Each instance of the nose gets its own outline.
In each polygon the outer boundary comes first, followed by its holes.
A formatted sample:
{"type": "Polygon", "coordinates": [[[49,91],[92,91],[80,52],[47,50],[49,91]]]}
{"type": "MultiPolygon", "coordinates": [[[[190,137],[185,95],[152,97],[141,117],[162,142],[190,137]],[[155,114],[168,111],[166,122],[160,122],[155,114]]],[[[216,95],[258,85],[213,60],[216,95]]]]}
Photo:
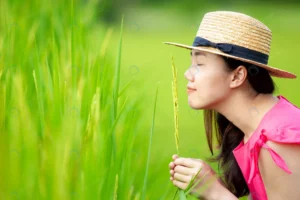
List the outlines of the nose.
{"type": "Polygon", "coordinates": [[[189,81],[194,81],[194,77],[198,71],[196,66],[193,65],[187,70],[186,71],[184,74],[185,78],[189,81]]]}
{"type": "Polygon", "coordinates": [[[184,73],[185,78],[189,81],[193,81],[193,76],[191,74],[189,69],[185,71],[187,72],[184,73]]]}

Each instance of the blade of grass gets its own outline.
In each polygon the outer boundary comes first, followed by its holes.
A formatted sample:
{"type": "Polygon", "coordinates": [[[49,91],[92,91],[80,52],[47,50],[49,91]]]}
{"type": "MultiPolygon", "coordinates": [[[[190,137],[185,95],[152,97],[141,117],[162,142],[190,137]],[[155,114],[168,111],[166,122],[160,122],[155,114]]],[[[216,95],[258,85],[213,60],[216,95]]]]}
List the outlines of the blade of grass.
{"type": "Polygon", "coordinates": [[[118,174],[116,174],[115,186],[114,191],[114,200],[117,200],[118,184],[118,174]]]}
{"type": "Polygon", "coordinates": [[[38,103],[38,107],[40,119],[40,121],[39,119],[41,131],[40,134],[41,132],[41,137],[43,137],[44,123],[44,112],[42,100],[38,85],[36,75],[35,70],[33,70],[33,75],[34,81],[36,92],[38,103]]]}
{"type": "MultiPolygon", "coordinates": [[[[41,75],[41,71],[38,67],[37,69],[38,77],[36,77],[36,74],[34,69],[33,72],[34,80],[36,92],[38,102],[38,106],[40,118],[40,126],[41,132],[40,130],[39,134],[42,139],[44,136],[44,128],[45,124],[44,117],[44,106],[43,101],[41,88],[40,83],[42,82],[41,79],[42,73],[41,75]]],[[[41,56],[36,37],[34,40],[36,49],[36,55],[38,59],[38,63],[40,67],[41,65],[41,56]]]]}
{"type": "MultiPolygon", "coordinates": [[[[206,172],[202,178],[198,180],[197,179],[197,183],[196,181],[195,184],[184,193],[187,195],[192,191],[190,190],[193,190],[198,184],[210,171],[209,171],[207,172],[206,172]]],[[[200,169],[197,174],[202,170],[200,169]]],[[[195,177],[197,176],[196,174],[195,177]]],[[[193,182],[192,180],[191,183],[193,182]]]]}
{"type": "Polygon", "coordinates": [[[71,3],[71,11],[70,15],[71,25],[71,58],[72,74],[71,72],[72,78],[72,85],[75,91],[76,89],[76,80],[77,72],[73,66],[74,66],[75,62],[75,44],[76,46],[75,39],[75,29],[74,31],[75,22],[74,9],[76,4],[74,4],[74,0],[72,0],[71,3]]]}
{"type": "Polygon", "coordinates": [[[113,93],[114,107],[114,117],[116,117],[117,113],[118,100],[120,76],[120,68],[121,62],[122,38],[123,28],[124,16],[122,16],[122,20],[121,24],[120,35],[118,51],[116,66],[115,71],[115,76],[114,89],[113,93]]]}
{"type": "MultiPolygon", "coordinates": [[[[108,149],[110,146],[111,150],[111,151],[107,153],[111,156],[110,159],[110,168],[109,166],[108,174],[112,172],[115,168],[115,163],[117,161],[113,158],[116,158],[116,152],[113,150],[117,149],[115,148],[116,144],[115,141],[115,136],[114,132],[116,127],[118,123],[120,118],[125,110],[126,109],[124,109],[127,102],[127,100],[126,98],[116,119],[113,124],[113,125],[108,133],[105,138],[105,143],[109,144],[110,142],[110,145],[108,145],[108,149]]],[[[105,187],[103,187],[103,191],[108,191],[109,189],[109,184],[106,184],[105,187]]],[[[110,181],[110,176],[108,175],[104,177],[106,183],[109,181],[110,181]]],[[[118,170],[119,169],[115,170],[118,171],[118,170]]]]}
{"type": "Polygon", "coordinates": [[[189,194],[187,193],[190,193],[186,191],[190,191],[190,187],[191,188],[193,183],[195,179],[198,175],[200,173],[201,169],[200,169],[192,178],[190,182],[189,183],[189,184],[185,190],[185,193],[189,194]]]}
{"type": "Polygon", "coordinates": [[[121,97],[122,95],[126,90],[132,83],[135,77],[133,77],[124,87],[119,94],[118,97],[121,97]]]}
{"type": "Polygon", "coordinates": [[[180,189],[177,189],[173,198],[173,200],[175,199],[179,190],[180,189]]]}
{"type": "Polygon", "coordinates": [[[186,200],[187,198],[183,190],[179,190],[179,200],[186,200]]]}
{"type": "Polygon", "coordinates": [[[157,98],[159,85],[159,81],[157,84],[157,85],[155,98],[153,111],[152,124],[150,134],[148,150],[148,154],[147,158],[146,169],[145,174],[143,187],[142,192],[142,199],[145,199],[147,183],[147,179],[149,167],[150,155],[152,143],[152,139],[154,130],[155,114],[156,110],[157,98]]]}
{"type": "Polygon", "coordinates": [[[107,136],[107,137],[111,136],[112,142],[111,140],[112,144],[112,160],[115,161],[116,155],[116,137],[114,133],[115,128],[119,120],[119,117],[120,119],[122,113],[123,113],[125,106],[127,102],[127,97],[124,102],[122,107],[121,108],[120,112],[117,117],[113,124],[113,125],[108,135],[107,136]]]}
{"type": "MultiPolygon", "coordinates": [[[[117,113],[118,103],[118,96],[119,90],[120,74],[121,56],[122,44],[122,40],[123,22],[124,16],[122,16],[122,18],[120,34],[119,44],[118,51],[117,59],[115,71],[115,76],[114,74],[115,80],[113,90],[113,111],[112,116],[113,120],[115,120],[118,112],[117,113]]],[[[116,155],[115,152],[117,151],[116,146],[116,140],[114,136],[116,134],[112,133],[113,155],[113,158],[111,159],[115,160],[116,159],[116,155]]]]}

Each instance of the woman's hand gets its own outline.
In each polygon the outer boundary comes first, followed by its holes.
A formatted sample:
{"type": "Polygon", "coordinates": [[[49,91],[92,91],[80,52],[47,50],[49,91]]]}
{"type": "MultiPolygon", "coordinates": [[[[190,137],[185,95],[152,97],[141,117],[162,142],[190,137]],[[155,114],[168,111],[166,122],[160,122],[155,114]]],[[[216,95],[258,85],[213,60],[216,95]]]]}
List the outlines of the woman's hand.
{"type": "Polygon", "coordinates": [[[221,199],[220,196],[225,195],[229,195],[228,192],[232,198],[226,198],[229,199],[237,199],[221,184],[221,180],[218,177],[214,170],[206,163],[200,159],[196,159],[179,157],[176,155],[172,155],[173,162],[169,163],[171,177],[170,178],[174,185],[181,189],[185,190],[194,176],[198,173],[194,180],[193,185],[196,183],[198,184],[192,189],[190,194],[200,199],[204,198],[205,199],[221,199]]]}

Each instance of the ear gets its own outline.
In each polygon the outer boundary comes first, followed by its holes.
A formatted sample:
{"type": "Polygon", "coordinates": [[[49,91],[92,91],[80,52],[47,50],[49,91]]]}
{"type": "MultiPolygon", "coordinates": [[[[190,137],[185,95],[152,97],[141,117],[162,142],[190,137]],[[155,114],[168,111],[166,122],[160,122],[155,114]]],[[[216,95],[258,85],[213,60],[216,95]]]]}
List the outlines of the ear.
{"type": "Polygon", "coordinates": [[[243,84],[247,77],[247,70],[245,66],[241,65],[235,69],[231,74],[230,81],[230,88],[234,88],[238,87],[243,84]]]}

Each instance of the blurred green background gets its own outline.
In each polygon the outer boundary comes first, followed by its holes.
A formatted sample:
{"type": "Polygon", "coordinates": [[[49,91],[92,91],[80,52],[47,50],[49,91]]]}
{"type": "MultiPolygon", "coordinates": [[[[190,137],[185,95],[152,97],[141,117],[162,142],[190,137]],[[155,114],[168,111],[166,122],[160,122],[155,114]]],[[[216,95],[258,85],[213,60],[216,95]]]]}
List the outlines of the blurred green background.
{"type": "MultiPolygon", "coordinates": [[[[269,27],[273,34],[269,64],[295,73],[300,76],[299,44],[300,40],[300,4],[296,1],[158,1],[133,0],[124,2],[114,0],[108,1],[37,1],[1,0],[0,5],[0,37],[1,111],[0,176],[0,199],[172,199],[176,190],[169,180],[169,164],[172,155],[176,152],[173,115],[171,55],[173,54],[178,73],[180,156],[204,159],[210,156],[204,132],[202,111],[193,110],[188,106],[184,73],[190,66],[190,56],[188,50],[165,45],[161,42],[167,41],[188,44],[192,43],[202,18],[206,12],[221,10],[241,12],[257,18],[269,27]],[[157,81],[159,85],[154,125],[152,130],[154,104],[157,81]],[[116,104],[114,93],[117,79],[119,82],[119,92],[123,91],[116,104]],[[121,56],[119,51],[122,17],[124,15],[121,56]],[[90,138],[90,129],[96,129],[91,143],[85,142],[85,138],[90,138]],[[116,135],[110,140],[105,140],[102,134],[109,137],[112,132],[116,135]],[[99,88],[101,98],[97,99],[97,88],[99,88]],[[93,107],[94,96],[99,103],[93,107]],[[117,68],[119,61],[121,66],[119,76],[117,68]],[[152,132],[150,155],[148,148],[152,132]],[[126,107],[122,110],[123,101],[126,107]]],[[[274,78],[277,88],[276,94],[283,95],[296,105],[300,106],[299,88],[300,78],[292,80],[274,78]]],[[[211,164],[217,170],[216,163],[211,164]]]]}
{"type": "MultiPolygon", "coordinates": [[[[129,7],[125,9],[125,23],[127,23],[127,28],[124,34],[123,74],[132,74],[137,76],[148,87],[142,92],[151,100],[154,93],[155,82],[160,80],[160,92],[158,102],[158,110],[153,145],[153,160],[151,161],[154,167],[157,163],[164,163],[164,167],[160,171],[160,175],[159,179],[168,179],[168,174],[163,172],[166,168],[172,154],[176,152],[173,133],[173,114],[171,86],[172,77],[170,55],[174,56],[176,67],[178,68],[179,100],[180,119],[179,117],[181,155],[186,157],[203,158],[210,156],[203,127],[203,120],[202,111],[192,110],[188,105],[187,100],[186,89],[187,81],[184,77],[184,73],[191,64],[190,59],[189,50],[161,44],[166,41],[175,42],[186,44],[192,44],[202,18],[206,12],[221,10],[235,11],[245,13],[258,19],[267,25],[272,31],[273,35],[269,63],[272,66],[284,69],[296,73],[299,77],[300,69],[300,61],[297,56],[300,52],[299,44],[300,40],[300,13],[299,15],[300,4],[296,2],[292,3],[287,2],[261,1],[205,1],[167,2],[165,1],[151,6],[147,6],[129,7]],[[135,73],[130,71],[134,69],[135,73]]],[[[273,78],[277,86],[276,95],[281,94],[285,96],[296,105],[300,106],[300,79],[293,80],[273,78]]],[[[145,101],[143,108],[145,119],[151,114],[147,114],[148,103],[145,101]]],[[[134,90],[140,91],[137,86],[134,90]]],[[[147,130],[147,122],[144,129],[147,130]]],[[[216,164],[212,165],[217,169],[216,164]]],[[[146,122],[150,120],[142,120],[146,122]]]]}
{"type": "MultiPolygon", "coordinates": [[[[161,153],[163,151],[167,155],[175,151],[173,132],[173,115],[171,81],[172,81],[171,60],[171,55],[173,55],[175,60],[175,64],[178,69],[179,98],[180,114],[180,134],[182,154],[186,156],[201,156],[207,152],[207,148],[203,131],[203,124],[202,111],[197,111],[193,110],[188,106],[187,101],[186,89],[187,81],[184,77],[184,72],[190,67],[190,51],[184,49],[162,44],[162,42],[168,41],[186,44],[191,44],[195,36],[201,20],[203,16],[206,12],[219,10],[227,10],[245,13],[258,19],[267,25],[272,31],[273,35],[269,63],[272,66],[284,69],[298,74],[300,71],[300,61],[298,57],[300,50],[299,46],[297,45],[300,41],[299,36],[300,32],[299,15],[300,4],[292,3],[265,3],[249,2],[225,2],[209,3],[204,1],[197,6],[196,1],[192,4],[186,3],[174,3],[159,4],[152,7],[148,5],[146,6],[132,7],[125,9],[125,19],[122,64],[123,83],[125,84],[132,76],[136,76],[137,80],[143,83],[147,89],[142,90],[149,100],[144,102],[143,110],[145,122],[150,121],[146,119],[152,115],[146,114],[150,103],[154,94],[155,83],[160,80],[160,92],[158,102],[158,112],[156,120],[155,148],[154,149],[161,153]],[[186,7],[192,8],[193,12],[189,11],[186,7]],[[194,11],[195,7],[200,8],[194,11]]],[[[300,81],[297,79],[282,79],[274,78],[277,88],[276,94],[281,94],[285,96],[297,105],[300,105],[299,92],[300,81]]],[[[113,38],[117,38],[119,31],[117,22],[114,32],[113,38]]],[[[139,86],[131,87],[132,92],[140,93],[139,86]]],[[[109,48],[112,49],[117,45],[117,41],[112,41],[109,48]]]]}

